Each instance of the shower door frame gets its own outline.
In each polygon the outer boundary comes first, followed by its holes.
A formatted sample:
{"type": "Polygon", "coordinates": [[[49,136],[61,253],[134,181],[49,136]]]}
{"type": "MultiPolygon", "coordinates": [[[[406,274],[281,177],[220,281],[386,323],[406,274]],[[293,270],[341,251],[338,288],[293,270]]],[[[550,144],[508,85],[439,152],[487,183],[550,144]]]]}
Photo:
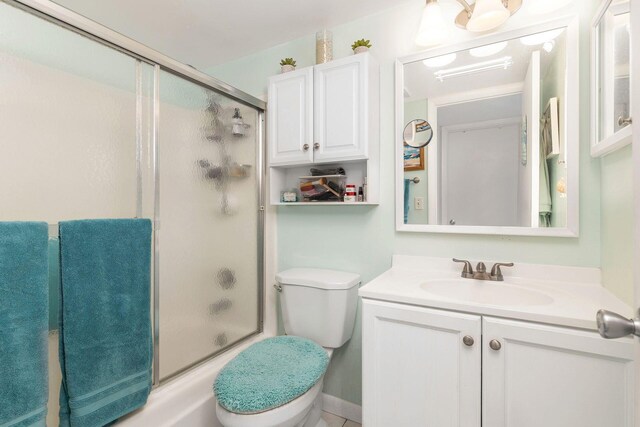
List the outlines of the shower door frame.
{"type": "MultiPolygon", "coordinates": [[[[156,231],[159,219],[158,131],[160,119],[160,103],[159,82],[160,70],[165,71],[257,110],[258,115],[257,126],[256,175],[258,210],[257,236],[258,258],[258,324],[255,332],[193,364],[189,365],[162,381],[164,383],[202,364],[242,343],[248,339],[263,332],[264,323],[265,243],[265,126],[266,102],[150,48],[85,17],[48,0],[0,0],[0,1],[46,20],[107,46],[154,67],[154,72],[152,108],[152,145],[154,186],[153,241],[153,339],[153,388],[160,386],[159,351],[160,338],[159,333],[159,256],[158,237],[156,231]]],[[[138,216],[140,208],[138,199],[138,216]]]]}

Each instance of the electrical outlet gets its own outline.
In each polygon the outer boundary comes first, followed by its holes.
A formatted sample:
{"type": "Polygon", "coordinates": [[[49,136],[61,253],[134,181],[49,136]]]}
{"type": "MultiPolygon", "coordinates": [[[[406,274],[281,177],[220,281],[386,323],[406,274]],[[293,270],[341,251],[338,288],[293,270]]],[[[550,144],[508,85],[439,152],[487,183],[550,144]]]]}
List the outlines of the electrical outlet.
{"type": "Polygon", "coordinates": [[[415,197],[414,200],[414,208],[417,210],[424,210],[424,198],[422,197],[415,197]]]}

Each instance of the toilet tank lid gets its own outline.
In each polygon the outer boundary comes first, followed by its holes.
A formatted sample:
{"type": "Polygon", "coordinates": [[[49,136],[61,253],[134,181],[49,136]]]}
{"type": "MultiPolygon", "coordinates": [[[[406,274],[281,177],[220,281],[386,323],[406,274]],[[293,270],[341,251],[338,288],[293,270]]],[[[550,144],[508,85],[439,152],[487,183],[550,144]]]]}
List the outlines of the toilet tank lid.
{"type": "Polygon", "coordinates": [[[280,284],[291,285],[305,286],[329,290],[344,290],[349,289],[360,283],[360,275],[353,273],[326,269],[306,268],[292,268],[276,274],[276,279],[280,284]]]}

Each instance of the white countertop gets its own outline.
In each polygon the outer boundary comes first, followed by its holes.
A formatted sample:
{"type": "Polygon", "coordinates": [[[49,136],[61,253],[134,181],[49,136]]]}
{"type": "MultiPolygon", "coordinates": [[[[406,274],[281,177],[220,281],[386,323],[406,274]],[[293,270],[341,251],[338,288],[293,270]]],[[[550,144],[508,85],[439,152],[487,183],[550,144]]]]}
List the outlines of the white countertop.
{"type": "MultiPolygon", "coordinates": [[[[366,298],[462,312],[544,323],[585,329],[596,330],[596,312],[601,308],[613,311],[628,317],[633,317],[633,309],[600,285],[600,269],[517,263],[513,268],[503,267],[504,282],[482,281],[470,279],[461,279],[462,264],[454,263],[451,259],[415,256],[394,255],[392,268],[359,289],[359,296],[366,298]],[[481,293],[483,288],[498,284],[502,286],[512,285],[516,288],[529,290],[551,297],[551,302],[537,305],[517,304],[507,305],[490,303],[439,295],[422,288],[421,283],[442,280],[458,279],[468,281],[463,283],[481,293]]],[[[493,264],[485,261],[488,271],[493,264]]],[[[477,259],[471,263],[475,269],[477,259]]],[[[453,281],[451,287],[456,285],[453,281]]]]}

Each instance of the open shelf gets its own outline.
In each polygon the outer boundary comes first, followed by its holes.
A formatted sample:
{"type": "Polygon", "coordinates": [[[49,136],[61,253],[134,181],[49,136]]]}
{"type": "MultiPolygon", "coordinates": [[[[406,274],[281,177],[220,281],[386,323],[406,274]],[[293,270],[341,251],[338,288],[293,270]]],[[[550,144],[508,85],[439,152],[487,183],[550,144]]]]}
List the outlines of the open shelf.
{"type": "Polygon", "coordinates": [[[356,161],[328,163],[321,166],[326,167],[344,167],[346,175],[333,174],[329,175],[309,175],[310,167],[318,167],[314,164],[300,165],[283,167],[275,166],[270,167],[270,192],[269,199],[271,205],[285,206],[289,205],[322,206],[345,205],[374,206],[378,205],[378,166],[370,160],[358,160],[356,161]],[[281,202],[281,192],[286,190],[297,189],[299,195],[299,185],[301,180],[307,180],[314,181],[324,178],[342,182],[344,184],[354,184],[357,188],[362,186],[367,177],[367,200],[363,202],[326,201],[308,202],[281,202]]]}
{"type": "Polygon", "coordinates": [[[376,206],[380,203],[364,202],[341,202],[337,201],[331,202],[325,202],[319,201],[321,202],[283,202],[271,203],[274,205],[282,205],[293,206],[291,205],[300,206],[376,206]]]}

